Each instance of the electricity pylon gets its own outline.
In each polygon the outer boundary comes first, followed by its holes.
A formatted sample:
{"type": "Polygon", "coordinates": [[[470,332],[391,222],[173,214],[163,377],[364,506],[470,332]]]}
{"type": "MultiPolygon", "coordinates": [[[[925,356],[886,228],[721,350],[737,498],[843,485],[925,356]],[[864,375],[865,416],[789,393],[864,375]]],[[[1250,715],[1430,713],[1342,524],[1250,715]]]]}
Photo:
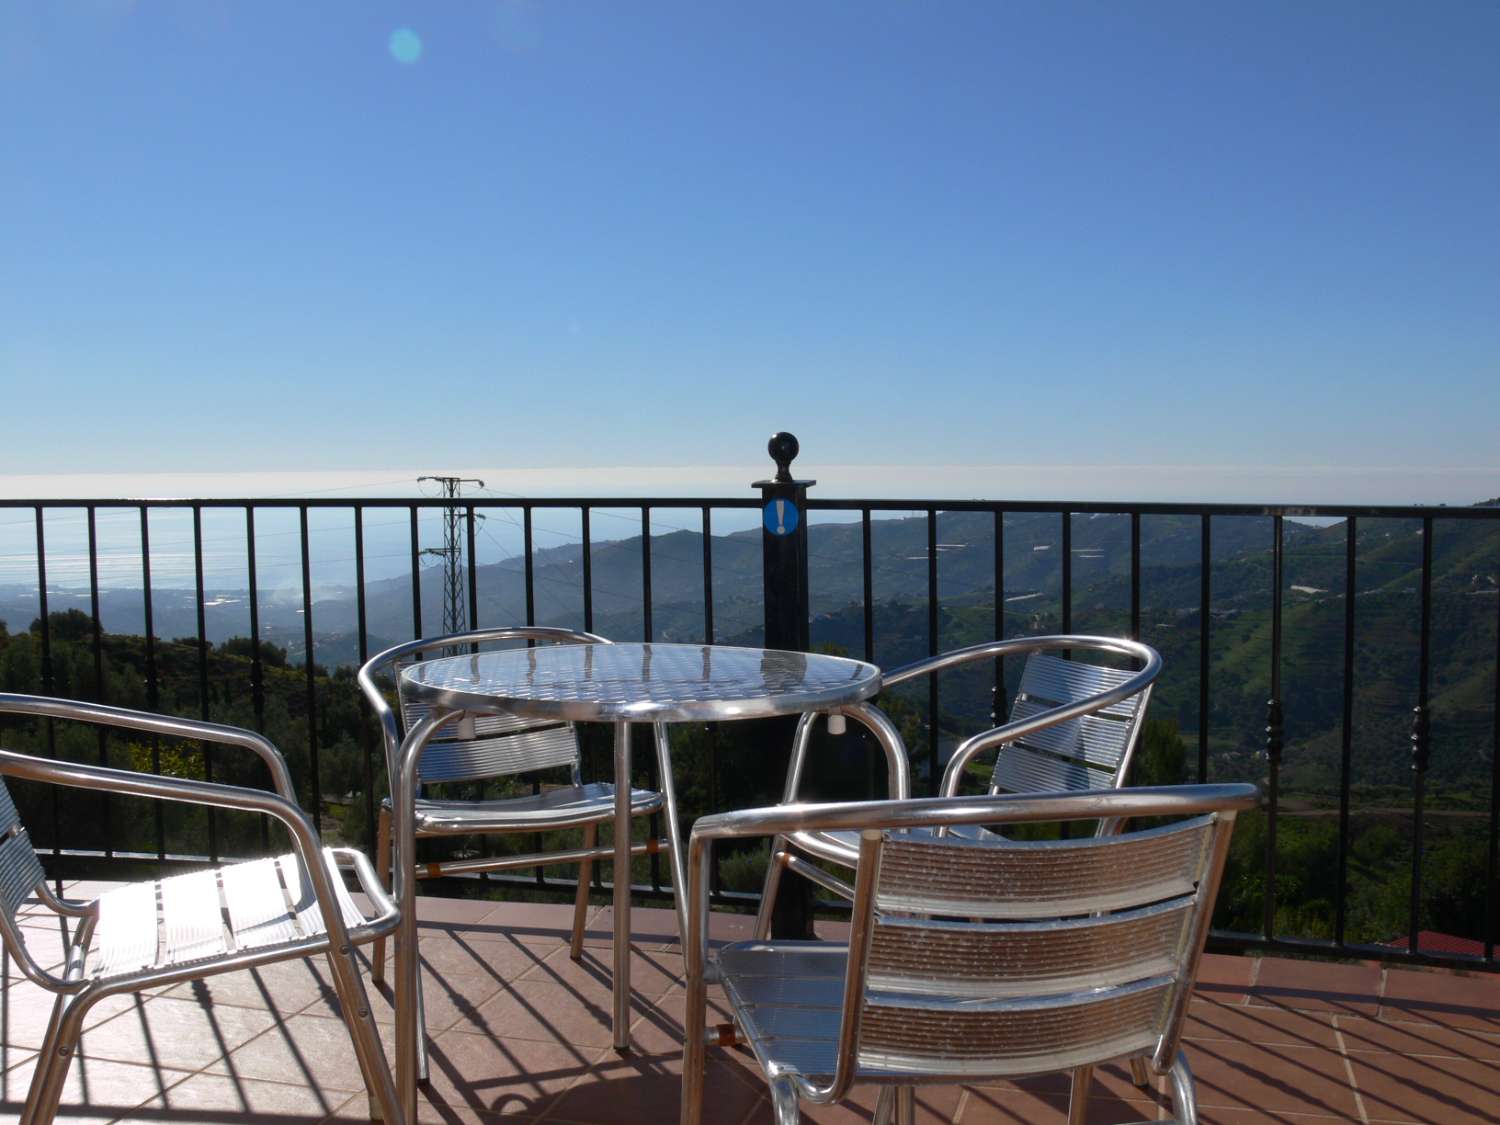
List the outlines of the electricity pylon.
{"type": "MultiPolygon", "coordinates": [[[[466,603],[463,587],[463,551],[461,535],[461,509],[456,503],[449,503],[444,510],[444,546],[440,548],[426,548],[421,554],[443,558],[445,567],[444,592],[443,633],[448,634],[462,632],[466,626],[466,603]]],[[[476,478],[434,475],[418,477],[418,482],[435,481],[442,487],[444,498],[454,502],[461,497],[463,484],[471,483],[482,489],[485,482],[476,478]]]]}

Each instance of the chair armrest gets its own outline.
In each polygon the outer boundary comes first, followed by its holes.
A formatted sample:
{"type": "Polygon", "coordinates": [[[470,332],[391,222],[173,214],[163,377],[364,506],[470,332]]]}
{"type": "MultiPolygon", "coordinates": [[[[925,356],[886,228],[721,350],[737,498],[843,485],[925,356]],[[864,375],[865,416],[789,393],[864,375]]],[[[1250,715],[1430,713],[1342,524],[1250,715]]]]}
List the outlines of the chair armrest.
{"type": "Polygon", "coordinates": [[[1160,672],[1161,662],[1159,655],[1149,646],[1128,639],[1091,635],[1065,634],[1015,638],[985,642],[953,650],[907,664],[882,675],[882,690],[909,680],[980,660],[1051,650],[1062,651],[1080,649],[1106,652],[1133,657],[1143,662],[1142,672],[1150,672],[1149,683],[1160,672]]]}
{"type": "MultiPolygon", "coordinates": [[[[904,799],[910,795],[910,770],[907,752],[899,732],[886,715],[870,702],[862,702],[840,707],[826,714],[839,714],[853,719],[866,728],[876,740],[885,756],[888,770],[888,788],[892,799],[904,799]]],[[[796,729],[783,797],[783,804],[796,802],[813,727],[822,712],[808,712],[801,716],[796,729]]]]}
{"type": "Polygon", "coordinates": [[[282,798],[295,804],[296,796],[285,759],[270,740],[255,732],[223,724],[178,718],[95,703],[59,699],[47,697],[0,693],[0,713],[26,714],[68,721],[77,721],[111,727],[144,731],[169,737],[193,739],[251,750],[263,760],[269,769],[275,790],[282,798]]]}

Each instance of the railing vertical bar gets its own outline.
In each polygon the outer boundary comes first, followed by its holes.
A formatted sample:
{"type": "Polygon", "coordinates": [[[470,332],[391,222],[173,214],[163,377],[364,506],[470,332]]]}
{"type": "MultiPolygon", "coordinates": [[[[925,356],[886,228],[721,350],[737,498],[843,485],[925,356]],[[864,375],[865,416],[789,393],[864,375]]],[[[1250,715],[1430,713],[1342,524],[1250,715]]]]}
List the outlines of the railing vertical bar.
{"type": "MultiPolygon", "coordinates": [[[[1003,640],[1005,635],[1004,607],[1005,603],[1005,572],[1004,557],[1005,543],[1003,510],[997,508],[993,512],[993,541],[994,547],[993,570],[994,596],[994,636],[996,640],[1003,640]]],[[[1004,723],[1008,713],[1008,706],[1003,659],[996,658],[994,670],[993,707],[991,720],[994,725],[1004,723]]]]}
{"type": "MultiPolygon", "coordinates": [[[[927,626],[929,655],[936,655],[939,650],[939,636],[937,549],[937,509],[928,508],[926,515],[927,547],[927,626]]],[[[928,741],[929,783],[932,795],[937,796],[939,785],[939,689],[937,673],[928,675],[928,741]]]]}
{"type": "Polygon", "coordinates": [[[1340,782],[1338,848],[1338,891],[1335,902],[1335,943],[1342,947],[1346,942],[1348,879],[1352,769],[1354,642],[1356,592],[1356,554],[1357,534],[1356,519],[1351,516],[1346,521],[1345,596],[1342,665],[1342,706],[1340,736],[1340,782]]]}
{"type": "Polygon", "coordinates": [[[1270,671],[1270,693],[1266,731],[1266,748],[1268,768],[1265,892],[1263,898],[1263,935],[1269,941],[1274,937],[1277,869],[1277,836],[1279,801],[1279,778],[1283,741],[1282,725],[1281,678],[1283,609],[1284,529],[1282,516],[1278,514],[1273,519],[1272,572],[1272,603],[1270,671]]]}
{"type": "Polygon", "coordinates": [[[536,624],[533,511],[530,505],[524,505],[523,510],[523,545],[526,622],[529,627],[536,624]]]}
{"type": "MultiPolygon", "coordinates": [[[[712,550],[712,509],[706,505],[701,508],[703,559],[704,618],[704,644],[715,644],[712,550]]],[[[704,729],[707,742],[708,770],[708,811],[718,811],[718,758],[720,753],[715,724],[707,724],[704,729]]],[[[717,896],[721,890],[720,862],[722,849],[714,849],[710,873],[710,895],[717,896]]],[[[674,888],[674,893],[682,893],[679,889],[674,888]]]]}
{"type": "MultiPolygon", "coordinates": [[[[257,731],[265,733],[265,716],[264,669],[262,657],[259,620],[255,522],[253,504],[245,506],[249,626],[251,637],[251,661],[252,701],[257,731]]],[[[262,846],[269,847],[269,827],[268,818],[258,816],[262,846]]]]}
{"type": "Polygon", "coordinates": [[[702,523],[704,615],[704,643],[710,645],[715,643],[712,565],[711,508],[704,506],[701,511],[702,523]]]}
{"type": "Polygon", "coordinates": [[[307,734],[310,771],[310,810],[315,824],[320,823],[322,813],[320,755],[319,741],[317,735],[317,694],[311,580],[308,510],[306,505],[299,506],[300,556],[302,587],[307,734]]]}
{"type": "MultiPolygon", "coordinates": [[[[105,687],[99,584],[96,509],[94,505],[88,505],[87,516],[91,618],[91,640],[95,685],[94,697],[97,702],[108,703],[105,687]]],[[[113,859],[114,853],[111,827],[112,813],[112,799],[110,793],[101,793],[104,852],[106,859],[113,859]]],[[[98,725],[96,730],[100,766],[108,766],[108,736],[106,727],[98,725]]]]}
{"type": "Polygon", "coordinates": [[[475,629],[479,627],[477,586],[476,525],[477,520],[475,507],[469,504],[466,511],[467,571],[468,599],[469,603],[468,628],[475,629]]]}
{"type": "MultiPolygon", "coordinates": [[[[581,517],[581,538],[582,586],[584,622],[584,630],[590,633],[593,629],[593,613],[590,508],[585,506],[580,509],[581,517]]],[[[596,869],[601,865],[595,864],[596,869]]]]}
{"type": "MultiPolygon", "coordinates": [[[[44,510],[43,505],[36,505],[34,510],[35,518],[35,538],[38,584],[38,598],[41,657],[40,677],[42,695],[52,695],[55,689],[54,671],[52,662],[49,606],[47,588],[44,510]]],[[[49,786],[51,793],[52,853],[57,856],[61,851],[61,828],[59,786],[49,786]]],[[[48,757],[56,758],[55,723],[50,717],[43,721],[48,757]]],[[[57,894],[62,894],[62,882],[60,877],[56,880],[57,894]]]]}
{"type": "MultiPolygon", "coordinates": [[[[195,503],[192,508],[193,525],[198,659],[198,685],[201,718],[206,721],[212,719],[209,693],[208,646],[206,633],[205,586],[203,557],[202,506],[195,503]]],[[[206,811],[210,861],[216,864],[219,860],[216,810],[209,806],[206,811]]],[[[204,741],[201,749],[205,780],[213,782],[213,744],[204,741]]]]}
{"type": "MultiPolygon", "coordinates": [[[[641,511],[643,624],[643,640],[649,644],[653,639],[652,609],[651,542],[650,508],[642,504],[641,511]]],[[[660,870],[660,854],[652,851],[649,861],[650,883],[653,892],[661,892],[660,870]]],[[[659,780],[656,776],[656,754],[647,754],[647,769],[653,788],[659,788],[659,780]]],[[[660,813],[652,813],[649,822],[652,839],[661,839],[660,813]]]]}
{"type": "MultiPolygon", "coordinates": [[[[1072,512],[1065,510],[1060,513],[1061,529],[1061,631],[1065,634],[1072,633],[1072,512]]],[[[1064,657],[1071,658],[1071,652],[1066,652],[1064,657]]]]}
{"type": "Polygon", "coordinates": [[[410,568],[411,578],[413,639],[420,639],[422,635],[422,619],[419,530],[418,507],[414,504],[409,506],[410,548],[410,568]]]}
{"type": "Polygon", "coordinates": [[[1210,661],[1210,621],[1212,556],[1211,539],[1212,517],[1204,513],[1200,518],[1200,625],[1199,651],[1198,748],[1197,782],[1206,783],[1208,776],[1209,675],[1210,661]]]}
{"type": "MultiPolygon", "coordinates": [[[[377,847],[377,820],[371,723],[368,708],[363,706],[358,709],[360,714],[362,755],[362,778],[366,817],[364,846],[367,854],[375,856],[377,847]]],[[[356,505],[354,509],[357,638],[359,663],[362,667],[368,660],[368,629],[363,519],[363,507],[356,505]]],[[[379,751],[384,756],[383,745],[379,751]]]]}
{"type": "Polygon", "coordinates": [[[1496,632],[1496,644],[1494,666],[1494,700],[1492,708],[1492,740],[1491,779],[1487,865],[1485,957],[1491,960],[1495,958],[1497,936],[1500,932],[1500,597],[1497,597],[1496,632]]]}
{"type": "Polygon", "coordinates": [[[1413,809],[1414,817],[1411,892],[1409,911],[1408,949],[1413,954],[1418,953],[1421,907],[1424,844],[1425,780],[1430,754],[1430,723],[1429,708],[1433,539],[1433,517],[1425,516],[1422,521],[1422,557],[1418,699],[1413,718],[1412,741],[1414,780],[1413,809]]]}
{"type": "MultiPolygon", "coordinates": [[[[139,505],[140,536],[142,561],[143,607],[147,685],[147,710],[154,711],[159,710],[159,689],[156,661],[150,555],[148,506],[139,505]]],[[[158,859],[165,860],[165,820],[162,802],[153,802],[153,814],[157,840],[158,859]]],[[[161,773],[159,738],[153,734],[150,739],[150,749],[153,773],[161,773]]]]}
{"type": "MultiPolygon", "coordinates": [[[[535,625],[534,545],[533,536],[533,511],[530,505],[522,505],[523,525],[523,564],[526,622],[528,626],[535,625]]],[[[535,868],[535,882],[540,887],[547,886],[545,871],[541,865],[535,868]]],[[[539,853],[544,850],[543,834],[538,832],[533,835],[533,851],[539,853]]],[[[538,795],[541,791],[540,777],[533,776],[532,783],[533,794],[538,795]]],[[[535,642],[528,641],[528,646],[535,642]]]]}
{"type": "Polygon", "coordinates": [[[649,644],[653,639],[650,525],[650,508],[642,504],[641,511],[641,542],[643,621],[643,640],[649,644]]]}
{"type": "Polygon", "coordinates": [[[873,592],[872,551],[872,515],[869,507],[861,510],[863,627],[864,661],[874,663],[874,615],[873,592]]]}
{"type": "Polygon", "coordinates": [[[1130,514],[1131,555],[1130,566],[1130,635],[1133,640],[1139,641],[1141,636],[1141,512],[1135,511],[1130,514]]]}

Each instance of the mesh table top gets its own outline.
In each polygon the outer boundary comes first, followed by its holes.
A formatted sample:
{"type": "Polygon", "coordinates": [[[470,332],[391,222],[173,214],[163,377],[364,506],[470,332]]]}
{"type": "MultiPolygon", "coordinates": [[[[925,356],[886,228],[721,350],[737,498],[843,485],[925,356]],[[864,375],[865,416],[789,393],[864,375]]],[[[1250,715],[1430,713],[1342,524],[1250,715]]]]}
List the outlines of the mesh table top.
{"type": "Polygon", "coordinates": [[[880,669],[865,663],[827,655],[706,645],[621,643],[607,644],[547,645],[441,658],[412,665],[401,673],[409,699],[441,707],[480,711],[499,710],[523,716],[580,721],[708,721],[764,717],[827,709],[868,699],[880,690],[880,669]]]}

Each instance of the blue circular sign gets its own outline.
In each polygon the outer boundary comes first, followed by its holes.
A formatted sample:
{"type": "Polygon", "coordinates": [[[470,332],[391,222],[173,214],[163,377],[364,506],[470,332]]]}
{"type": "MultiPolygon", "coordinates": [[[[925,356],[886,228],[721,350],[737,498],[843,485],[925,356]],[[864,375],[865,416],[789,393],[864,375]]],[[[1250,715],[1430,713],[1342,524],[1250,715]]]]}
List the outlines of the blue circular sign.
{"type": "Polygon", "coordinates": [[[799,511],[792,500],[778,499],[767,502],[764,508],[763,519],[765,530],[773,535],[784,536],[794,532],[799,522],[799,511]]]}

